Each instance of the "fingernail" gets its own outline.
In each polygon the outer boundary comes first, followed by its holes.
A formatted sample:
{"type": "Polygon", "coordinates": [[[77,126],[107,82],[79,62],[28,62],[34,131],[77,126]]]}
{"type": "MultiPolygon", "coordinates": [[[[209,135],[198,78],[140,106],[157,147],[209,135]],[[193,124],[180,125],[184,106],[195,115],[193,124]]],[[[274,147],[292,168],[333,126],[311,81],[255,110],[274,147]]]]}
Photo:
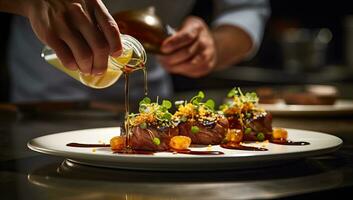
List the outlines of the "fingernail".
{"type": "Polygon", "coordinates": [[[173,51],[171,50],[173,50],[171,45],[166,45],[161,48],[163,49],[161,49],[163,53],[169,53],[173,51]]]}
{"type": "Polygon", "coordinates": [[[105,73],[105,69],[99,68],[93,68],[92,70],[92,74],[96,75],[100,76],[98,75],[103,75],[105,73]]]}

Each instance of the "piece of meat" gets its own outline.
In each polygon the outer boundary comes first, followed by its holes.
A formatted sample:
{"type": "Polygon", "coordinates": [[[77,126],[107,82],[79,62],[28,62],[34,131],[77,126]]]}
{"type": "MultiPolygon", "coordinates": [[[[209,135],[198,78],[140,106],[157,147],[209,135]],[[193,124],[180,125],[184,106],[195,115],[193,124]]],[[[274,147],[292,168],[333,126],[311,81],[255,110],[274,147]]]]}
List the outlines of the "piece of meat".
{"type": "Polygon", "coordinates": [[[229,127],[229,124],[227,119],[225,118],[221,118],[216,122],[208,125],[204,125],[198,122],[190,122],[190,121],[179,124],[179,134],[185,136],[190,137],[192,142],[192,144],[197,144],[206,145],[213,144],[211,145],[219,144],[222,142],[226,134],[229,127]],[[198,132],[194,133],[191,130],[192,126],[197,126],[198,128],[198,132]]]}
{"type": "Polygon", "coordinates": [[[245,121],[244,129],[244,135],[243,140],[246,141],[261,141],[258,136],[259,133],[262,133],[264,136],[262,140],[267,140],[271,139],[272,135],[272,116],[270,113],[266,113],[265,115],[260,116],[255,119],[250,119],[245,121]]]}
{"type": "Polygon", "coordinates": [[[155,127],[148,127],[144,129],[137,126],[136,126],[132,128],[132,134],[130,138],[130,145],[133,149],[138,150],[159,151],[165,151],[170,149],[169,144],[170,140],[173,136],[177,136],[179,134],[178,127],[172,128],[168,128],[158,129],[155,127]],[[157,141],[159,140],[159,144],[155,141],[154,143],[154,138],[158,138],[157,141]]]}

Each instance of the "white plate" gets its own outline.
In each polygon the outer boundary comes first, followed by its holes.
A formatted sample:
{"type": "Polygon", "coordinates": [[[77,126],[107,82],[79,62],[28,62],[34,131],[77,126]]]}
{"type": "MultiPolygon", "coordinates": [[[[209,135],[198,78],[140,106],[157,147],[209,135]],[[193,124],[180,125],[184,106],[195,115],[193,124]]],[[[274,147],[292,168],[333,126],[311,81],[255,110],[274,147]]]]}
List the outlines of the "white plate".
{"type": "MultiPolygon", "coordinates": [[[[233,150],[224,149],[216,145],[212,146],[212,150],[224,152],[224,155],[212,155],[202,156],[194,155],[176,154],[165,152],[156,153],[153,155],[129,155],[113,154],[109,147],[105,148],[85,148],[69,147],[65,145],[72,142],[83,143],[97,143],[101,142],[108,143],[111,137],[119,135],[120,131],[120,127],[113,127],[107,128],[89,129],[65,132],[38,137],[28,142],[28,147],[33,150],[42,153],[63,157],[78,163],[104,167],[145,170],[183,171],[198,170],[218,170],[229,169],[250,168],[266,166],[301,158],[331,152],[339,148],[342,143],[341,139],[332,135],[316,132],[293,129],[288,129],[289,139],[295,141],[305,141],[310,142],[310,145],[300,146],[290,146],[267,143],[253,143],[247,145],[256,146],[266,145],[267,151],[255,151],[233,150]]],[[[197,151],[208,150],[207,147],[190,148],[197,151]]]]}
{"type": "Polygon", "coordinates": [[[279,116],[277,115],[290,116],[324,116],[322,115],[329,116],[349,115],[353,114],[353,101],[349,100],[338,100],[335,104],[331,105],[288,105],[283,102],[281,102],[274,104],[260,104],[259,106],[263,108],[267,111],[272,113],[274,115],[279,116]]]}

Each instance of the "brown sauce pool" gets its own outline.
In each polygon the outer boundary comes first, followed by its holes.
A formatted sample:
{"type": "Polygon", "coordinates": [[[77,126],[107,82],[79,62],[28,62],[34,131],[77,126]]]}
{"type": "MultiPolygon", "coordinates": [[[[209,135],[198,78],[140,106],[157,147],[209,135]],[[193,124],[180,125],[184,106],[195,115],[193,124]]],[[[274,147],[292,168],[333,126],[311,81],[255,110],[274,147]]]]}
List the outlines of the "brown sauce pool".
{"type": "Polygon", "coordinates": [[[224,155],[224,153],[220,151],[195,151],[188,149],[184,150],[170,150],[169,152],[182,154],[197,155],[224,155]]]}
{"type": "Polygon", "coordinates": [[[256,151],[267,151],[268,149],[260,147],[254,147],[248,146],[244,146],[238,143],[227,143],[219,145],[223,148],[228,149],[239,150],[256,151]]]}
{"type": "Polygon", "coordinates": [[[122,150],[113,150],[113,153],[116,154],[129,154],[129,155],[133,154],[148,155],[152,155],[157,152],[152,151],[140,150],[127,149],[124,149],[122,150]]]}
{"type": "Polygon", "coordinates": [[[110,147],[110,144],[91,144],[75,143],[69,143],[65,146],[73,147],[88,148],[93,148],[106,147],[110,147]]]}
{"type": "Polygon", "coordinates": [[[271,143],[282,145],[286,145],[301,146],[308,145],[311,143],[303,141],[298,141],[282,140],[279,139],[275,140],[270,140],[271,143]]]}

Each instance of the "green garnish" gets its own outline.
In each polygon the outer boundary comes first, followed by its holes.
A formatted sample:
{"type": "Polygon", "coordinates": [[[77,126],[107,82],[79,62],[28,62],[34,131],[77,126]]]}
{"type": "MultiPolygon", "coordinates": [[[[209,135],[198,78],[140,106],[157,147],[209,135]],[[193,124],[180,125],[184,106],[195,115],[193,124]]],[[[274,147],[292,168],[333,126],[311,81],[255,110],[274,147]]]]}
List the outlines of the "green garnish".
{"type": "Polygon", "coordinates": [[[160,139],[156,137],[153,138],[153,143],[158,146],[159,144],[160,146],[160,139]]]}
{"type": "Polygon", "coordinates": [[[256,137],[258,137],[256,138],[260,141],[263,141],[265,139],[265,135],[261,132],[259,132],[256,137]]]}
{"type": "Polygon", "coordinates": [[[219,114],[215,109],[215,101],[211,99],[205,100],[205,94],[201,91],[199,91],[196,96],[192,97],[190,101],[178,101],[174,103],[178,106],[178,110],[175,114],[175,118],[178,124],[180,122],[185,122],[190,119],[192,120],[196,120],[202,123],[205,121],[214,122],[218,120],[219,114]]]}
{"type": "Polygon", "coordinates": [[[219,106],[220,111],[221,110],[224,110],[228,108],[229,106],[227,104],[223,104],[219,106]]]}
{"type": "Polygon", "coordinates": [[[246,114],[246,118],[251,118],[251,113],[247,112],[246,114]]]}
{"type": "Polygon", "coordinates": [[[163,100],[162,102],[162,106],[168,109],[170,109],[172,107],[172,103],[168,100],[163,100]]]}
{"type": "Polygon", "coordinates": [[[163,120],[171,120],[172,116],[172,114],[168,112],[166,112],[166,114],[165,112],[161,118],[163,120]]]}
{"type": "Polygon", "coordinates": [[[231,98],[235,96],[238,96],[239,92],[238,91],[239,88],[235,87],[229,91],[227,95],[228,98],[231,98]]]}
{"type": "Polygon", "coordinates": [[[205,97],[204,93],[201,91],[199,91],[198,94],[191,99],[190,102],[195,105],[199,104],[205,97]]]}
{"type": "Polygon", "coordinates": [[[248,127],[248,128],[245,129],[244,133],[246,134],[250,134],[252,130],[252,129],[248,127]]]}
{"type": "Polygon", "coordinates": [[[239,98],[242,103],[247,103],[245,102],[252,103],[257,103],[259,99],[257,96],[258,95],[254,92],[248,93],[250,92],[245,93],[245,96],[239,87],[235,87],[229,91],[227,95],[228,98],[237,97],[239,98]]]}
{"type": "Polygon", "coordinates": [[[191,129],[191,133],[195,134],[199,132],[199,127],[195,126],[192,126],[191,129]]]}
{"type": "Polygon", "coordinates": [[[240,113],[244,114],[242,118],[249,118],[252,116],[257,116],[254,113],[255,110],[257,113],[264,112],[261,108],[255,107],[258,103],[259,98],[258,98],[256,93],[254,92],[248,92],[244,94],[239,87],[235,87],[229,91],[227,95],[228,99],[227,100],[224,104],[220,105],[219,108],[224,114],[229,115],[240,113]],[[250,111],[251,116],[246,112],[250,111]]]}
{"type": "Polygon", "coordinates": [[[130,118],[129,123],[130,123],[135,126],[140,126],[141,128],[145,128],[152,125],[153,126],[159,125],[169,127],[174,125],[174,122],[172,121],[172,117],[173,115],[168,110],[172,107],[172,103],[168,100],[163,100],[161,104],[158,104],[158,96],[157,98],[157,102],[151,102],[151,98],[145,97],[139,103],[139,113],[135,114],[129,114],[130,118]],[[141,120],[141,118],[139,118],[143,113],[143,116],[150,116],[149,118],[145,118],[145,120],[141,120]],[[149,121],[146,120],[148,119],[149,121]]]}
{"type": "Polygon", "coordinates": [[[151,103],[151,99],[147,97],[144,97],[139,103],[140,107],[142,104],[150,104],[151,103]]]}
{"type": "MultiPolygon", "coordinates": [[[[190,101],[193,105],[198,106],[203,105],[212,111],[214,111],[215,107],[215,101],[211,99],[209,99],[205,102],[203,102],[201,101],[205,98],[205,94],[201,91],[199,91],[197,95],[193,97],[190,101]]],[[[177,103],[176,101],[175,104],[177,103]]]]}
{"type": "Polygon", "coordinates": [[[244,102],[258,103],[259,98],[258,97],[256,93],[254,92],[250,92],[252,93],[246,93],[245,96],[243,94],[243,98],[242,96],[244,102]]]}
{"type": "Polygon", "coordinates": [[[140,124],[140,128],[145,129],[147,128],[147,124],[148,123],[144,122],[140,124]]]}
{"type": "Polygon", "coordinates": [[[206,106],[212,110],[214,110],[215,106],[215,104],[214,100],[210,99],[209,99],[205,102],[205,106],[206,106]]]}

